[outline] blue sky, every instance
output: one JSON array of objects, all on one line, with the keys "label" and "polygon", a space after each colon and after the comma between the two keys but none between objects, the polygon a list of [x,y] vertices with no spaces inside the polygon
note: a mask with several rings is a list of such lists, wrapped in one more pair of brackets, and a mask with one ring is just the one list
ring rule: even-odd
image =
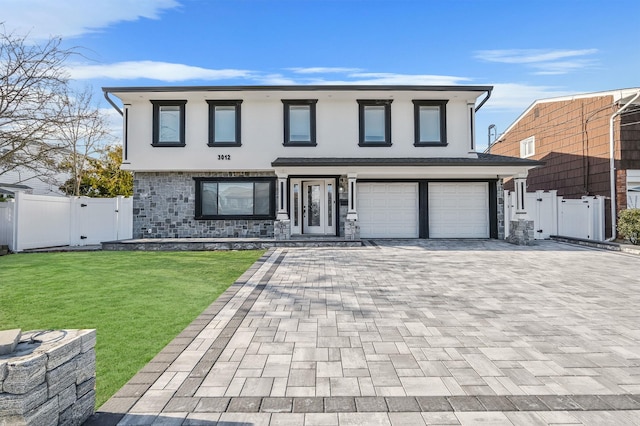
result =
[{"label": "blue sky", "polygon": [[92,85],[102,106],[108,108],[100,93],[101,86],[344,84],[378,84],[495,85],[491,99],[479,112],[477,122],[478,141],[486,145],[488,125],[495,124],[500,134],[535,100],[549,97],[640,86],[640,42],[636,21],[640,13],[640,0],[227,0],[0,0],[0,20],[9,31],[26,34],[36,42],[60,35],[66,47],[78,47],[82,54],[69,63],[69,72],[77,85]]}]

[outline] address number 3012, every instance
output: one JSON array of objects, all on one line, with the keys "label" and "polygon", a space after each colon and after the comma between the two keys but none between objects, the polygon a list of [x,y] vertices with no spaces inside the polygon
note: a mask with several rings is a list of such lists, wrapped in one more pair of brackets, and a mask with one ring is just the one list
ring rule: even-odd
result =
[{"label": "address number 3012", "polygon": [[227,154],[219,154],[218,156],[218,160],[231,160],[231,155]]}]

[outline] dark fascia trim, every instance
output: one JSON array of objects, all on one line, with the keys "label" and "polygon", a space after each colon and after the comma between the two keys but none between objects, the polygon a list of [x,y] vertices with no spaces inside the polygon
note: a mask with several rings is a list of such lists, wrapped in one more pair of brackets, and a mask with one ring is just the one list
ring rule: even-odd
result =
[{"label": "dark fascia trim", "polygon": [[[157,147],[182,147],[186,146],[185,137],[185,113],[187,100],[149,100],[153,105],[153,119],[152,146]],[[171,142],[159,142],[159,106],[180,106],[180,124],[179,141]]]},{"label": "dark fascia trim", "polygon": [[[446,106],[449,100],[413,100],[414,108],[414,146],[419,147],[443,147],[448,145],[447,140],[446,113]],[[440,115],[439,113],[440,123],[440,141],[420,141],[420,106],[435,106],[439,107]]]},{"label": "dark fascia trim", "polygon": [[[208,147],[241,147],[241,105],[244,100],[207,100],[209,107],[209,130]],[[236,141],[217,142],[214,140],[215,134],[215,106],[235,106],[236,110],[236,127],[235,131],[236,137]]]},{"label": "dark fascia trim", "polygon": [[102,87],[104,93],[149,92],[155,92],[159,93],[168,92],[197,92],[206,91],[213,92],[236,91],[440,91],[444,92],[448,91],[465,92],[491,92],[494,86],[456,85],[289,85],[267,86],[250,86],[152,86],[146,87],[142,86],[132,87]]},{"label": "dark fascia trim", "polygon": [[344,166],[379,166],[383,167],[414,166],[524,166],[528,166],[532,167],[544,165],[544,162],[515,158],[490,155],[497,158],[479,158],[475,159],[467,158],[359,158],[292,158],[282,157],[278,158],[271,163],[272,167],[300,166],[309,167]]},{"label": "dark fascia trim", "polygon": [[[392,99],[376,100],[358,99],[357,102],[359,106],[359,146],[364,147],[387,147],[392,145],[391,138],[391,107]],[[365,141],[365,110],[367,106],[384,106],[385,120],[385,140],[381,142]]]},{"label": "dark fascia trim", "polygon": [[[195,191],[195,215],[194,219],[199,220],[274,220],[276,217],[276,177],[265,177],[261,176],[259,177],[193,177],[196,186]],[[202,208],[201,201],[202,197],[201,190],[201,182],[228,182],[230,181],[247,182],[270,182],[270,189],[269,200],[270,198],[269,215],[202,215]]]},{"label": "dark fascia trim", "polygon": [[[308,147],[317,146],[316,131],[316,105],[318,101],[317,99],[282,99],[284,119],[284,139],[283,146]],[[307,142],[303,141],[289,141],[290,120],[289,107],[292,105],[304,105],[309,106],[310,114],[310,141]]]}]

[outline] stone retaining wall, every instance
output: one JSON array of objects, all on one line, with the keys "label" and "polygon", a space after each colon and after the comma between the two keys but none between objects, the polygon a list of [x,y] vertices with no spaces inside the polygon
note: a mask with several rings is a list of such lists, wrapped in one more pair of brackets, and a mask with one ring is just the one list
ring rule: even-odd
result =
[{"label": "stone retaining wall", "polygon": [[14,353],[0,356],[0,426],[33,425],[41,426],[54,425],[81,425],[95,410],[95,381],[96,361],[95,352],[96,334],[95,330],[56,330],[44,332],[25,332]]}]

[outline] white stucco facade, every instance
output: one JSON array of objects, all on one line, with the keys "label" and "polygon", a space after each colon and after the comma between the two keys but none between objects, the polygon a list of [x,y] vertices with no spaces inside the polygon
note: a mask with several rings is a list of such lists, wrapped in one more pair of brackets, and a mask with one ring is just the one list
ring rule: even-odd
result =
[{"label": "white stucco facade", "polygon": [[[357,203],[358,182],[379,182],[383,184],[362,186],[376,191],[399,190],[417,197],[414,202],[408,201],[404,217],[416,217],[410,232],[399,230],[397,234],[429,237],[428,200],[429,182],[442,181],[458,182],[457,188],[464,192],[464,182],[486,182],[489,196],[487,218],[488,237],[498,237],[496,187],[504,177],[524,176],[536,162],[475,153],[473,135],[476,110],[490,97],[490,86],[281,86],[277,87],[192,87],[104,88],[107,98],[122,112],[125,126],[123,169],[135,171],[138,185],[134,199],[134,215],[138,215],[138,230],[134,216],[134,236],[273,236],[273,221],[290,220],[289,230],[295,234],[315,234],[345,236],[346,222],[358,220]],[[252,215],[247,212],[226,218],[223,214],[228,199],[222,200],[220,193],[233,181],[237,192],[259,179],[272,179],[270,213]],[[232,146],[211,146],[210,141],[210,105],[211,101],[236,101],[240,107],[239,143]],[[314,102],[315,143],[304,146],[293,146],[285,141],[285,105],[289,100]],[[154,142],[155,104],[173,101],[184,104],[184,137],[179,145],[163,146]],[[362,143],[361,102],[372,102],[388,105],[390,137],[384,144]],[[416,138],[421,103],[440,105],[440,143],[421,143]],[[366,213],[363,218],[393,217],[393,194],[377,193],[362,206],[389,210],[380,215]],[[234,203],[259,204],[255,191],[267,185],[254,182],[254,199],[242,201],[235,195]],[[248,222],[220,232],[224,219]],[[310,210],[318,222],[327,222],[322,226],[315,224],[304,229]],[[207,192],[218,198],[213,201],[203,201]],[[401,185],[389,185],[394,182],[407,182],[408,193]],[[316,198],[306,204],[313,191]],[[363,224],[366,230],[377,224]],[[205,214],[206,209],[213,209],[215,213]]]}]

